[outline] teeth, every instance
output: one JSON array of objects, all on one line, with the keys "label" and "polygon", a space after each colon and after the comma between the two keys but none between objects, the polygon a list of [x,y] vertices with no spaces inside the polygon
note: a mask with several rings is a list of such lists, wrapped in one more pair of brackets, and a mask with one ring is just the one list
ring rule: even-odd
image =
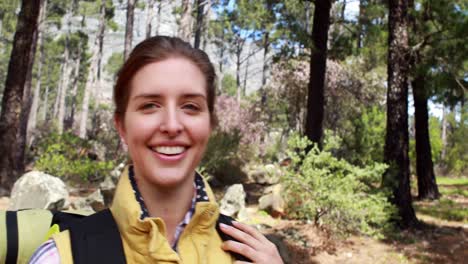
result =
[{"label": "teeth", "polygon": [[153,150],[159,153],[169,155],[173,155],[182,153],[185,149],[185,147],[179,146],[161,146],[153,148]]}]

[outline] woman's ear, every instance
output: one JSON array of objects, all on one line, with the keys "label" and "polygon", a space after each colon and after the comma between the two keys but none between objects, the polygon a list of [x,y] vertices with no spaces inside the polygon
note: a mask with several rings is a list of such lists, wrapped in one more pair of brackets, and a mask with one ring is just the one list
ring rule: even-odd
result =
[{"label": "woman's ear", "polygon": [[126,145],[126,136],[124,124],[123,119],[118,113],[114,114],[114,123],[115,127],[117,130],[119,134],[120,138],[122,142],[122,143]]}]

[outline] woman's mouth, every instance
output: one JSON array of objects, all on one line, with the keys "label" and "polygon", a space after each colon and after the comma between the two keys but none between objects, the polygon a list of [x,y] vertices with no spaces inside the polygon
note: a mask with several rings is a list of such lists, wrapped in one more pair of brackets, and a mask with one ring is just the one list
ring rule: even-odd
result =
[{"label": "woman's mouth", "polygon": [[184,152],[187,148],[183,146],[156,146],[158,147],[153,147],[152,150],[160,154],[167,155],[178,155]]}]

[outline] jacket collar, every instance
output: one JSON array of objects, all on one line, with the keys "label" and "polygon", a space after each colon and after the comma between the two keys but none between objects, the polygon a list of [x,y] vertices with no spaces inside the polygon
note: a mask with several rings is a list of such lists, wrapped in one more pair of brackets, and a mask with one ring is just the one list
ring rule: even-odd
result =
[{"label": "jacket collar", "polygon": [[[127,166],[121,174],[116,190],[111,208],[111,210],[119,228],[123,240],[127,242],[132,249],[145,256],[150,256],[157,260],[176,261],[180,258],[172,249],[169,243],[165,237],[166,229],[165,225],[162,219],[158,217],[154,218],[148,217],[141,219],[141,206],[135,198],[134,192],[129,177],[129,166]],[[180,237],[179,243],[193,234],[197,234],[197,243],[207,239],[213,231],[219,214],[219,208],[215,201],[213,193],[205,180],[205,186],[209,201],[207,202],[197,202],[195,208],[195,212],[191,220],[184,230]]]}]

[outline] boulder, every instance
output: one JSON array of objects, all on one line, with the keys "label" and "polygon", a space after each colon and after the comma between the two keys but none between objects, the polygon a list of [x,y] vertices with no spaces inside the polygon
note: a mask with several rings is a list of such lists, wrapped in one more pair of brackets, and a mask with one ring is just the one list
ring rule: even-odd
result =
[{"label": "boulder", "polygon": [[259,210],[264,210],[274,217],[284,216],[284,211],[285,203],[281,195],[281,184],[277,184],[267,189],[268,193],[259,198]]},{"label": "boulder", "polygon": [[124,163],[120,163],[119,165],[110,172],[110,176],[115,185],[116,184],[117,184],[123,169],[124,169],[125,165]]},{"label": "boulder", "polygon": [[223,214],[234,217],[241,209],[245,208],[245,204],[246,194],[245,192],[242,184],[234,184],[228,188],[223,198],[220,203],[220,212]]},{"label": "boulder", "polygon": [[270,185],[278,183],[281,175],[281,170],[275,165],[271,164],[267,164],[267,165],[259,167],[255,169],[249,174],[249,178],[253,181],[259,184],[265,184]]},{"label": "boulder", "polygon": [[62,210],[68,207],[69,204],[68,199],[69,195],[65,183],[60,179],[42,172],[36,171],[31,171],[20,177],[15,183],[12,190],[9,206],[9,210],[16,210],[30,208],[53,209],[58,210]]}]

